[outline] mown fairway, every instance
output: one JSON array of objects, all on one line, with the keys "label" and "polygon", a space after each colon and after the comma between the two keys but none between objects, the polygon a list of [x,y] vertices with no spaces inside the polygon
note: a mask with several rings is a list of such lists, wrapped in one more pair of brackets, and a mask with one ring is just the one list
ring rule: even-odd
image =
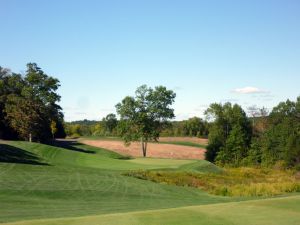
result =
[{"label": "mown fairway", "polygon": [[[68,217],[143,210],[150,209],[167,208],[201,204],[207,204],[227,201],[231,199],[211,196],[199,190],[159,184],[128,177],[121,175],[125,170],[170,168],[177,169],[191,165],[188,169],[206,170],[207,166],[215,168],[204,161],[175,160],[157,159],[140,159],[128,160],[124,159],[118,154],[103,150],[78,144],[67,145],[68,149],[33,143],[19,142],[1,142],[2,161],[20,161],[20,157],[25,158],[21,163],[0,163],[0,221],[4,222],[39,218],[60,217]],[[5,150],[6,158],[2,157]]]},{"label": "mown fairway", "polygon": [[[298,195],[287,198],[236,203],[227,203],[244,199],[219,197],[210,195],[198,189],[160,184],[121,175],[126,171],[142,169],[169,169],[206,172],[204,171],[216,172],[220,169],[204,161],[186,160],[152,159],[127,159],[115,153],[101,149],[70,142],[63,144],[64,148],[34,143],[20,142],[0,142],[0,223],[16,222],[18,224],[168,224],[300,224],[300,200]],[[274,220],[273,214],[279,219]],[[240,215],[243,220],[238,219]],[[37,219],[43,220],[33,221]]]},{"label": "mown fairway", "polygon": [[159,224],[168,225],[183,225],[187,224],[208,225],[280,225],[284,224],[293,225],[298,225],[300,222],[300,196],[293,196],[283,198],[262,200],[241,202],[206,205],[167,209],[135,212],[84,217],[49,220],[40,220],[15,223],[11,223],[11,225],[63,225],[67,224],[82,225],[96,225],[100,224],[107,225],[142,225],[140,224],[155,225]]}]

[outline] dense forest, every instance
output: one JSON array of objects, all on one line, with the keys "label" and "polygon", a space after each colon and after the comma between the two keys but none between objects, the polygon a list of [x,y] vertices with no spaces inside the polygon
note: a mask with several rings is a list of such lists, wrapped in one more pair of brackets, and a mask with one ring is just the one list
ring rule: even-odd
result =
[{"label": "dense forest", "polygon": [[300,167],[300,97],[294,102],[289,100],[279,103],[268,115],[262,110],[258,118],[248,118],[244,110],[237,104],[233,105],[229,103],[223,104],[213,104],[206,110],[206,114],[212,121],[209,131],[209,144],[207,147],[206,157],[209,161],[224,165],[240,166],[247,165],[257,165],[268,166],[289,167]]},{"label": "dense forest", "polygon": [[65,134],[63,124],[63,114],[59,105],[60,97],[56,92],[59,86],[59,80],[47,75],[34,63],[27,64],[27,69],[25,75],[14,73],[7,69],[0,67],[0,138],[5,139],[19,139],[33,141],[40,141],[44,142],[56,137],[65,137]]}]

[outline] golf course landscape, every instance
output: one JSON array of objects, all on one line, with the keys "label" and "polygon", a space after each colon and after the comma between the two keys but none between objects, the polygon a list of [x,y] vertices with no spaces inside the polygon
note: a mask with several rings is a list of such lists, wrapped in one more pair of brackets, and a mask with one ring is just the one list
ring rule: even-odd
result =
[{"label": "golf course landscape", "polygon": [[0,42],[0,225],[300,225],[300,4],[300,0],[207,1],[203,0],[53,0],[49,1],[29,0],[0,0],[0,25],[2,33]]},{"label": "golf course landscape", "polygon": [[217,173],[221,170],[214,165],[204,160],[186,160],[141,158],[131,159],[110,151],[85,145],[72,141],[64,141],[58,142],[53,146],[42,144],[17,141],[1,141],[0,148],[2,154],[0,160],[0,222],[4,224],[45,225],[76,224],[80,225],[115,224],[209,224],[213,225],[242,224],[286,224],[295,225],[300,223],[300,195],[290,194],[274,198],[255,198],[227,197],[210,195],[200,189],[157,183],[125,176],[123,172],[142,170],[166,170],[202,173]]}]

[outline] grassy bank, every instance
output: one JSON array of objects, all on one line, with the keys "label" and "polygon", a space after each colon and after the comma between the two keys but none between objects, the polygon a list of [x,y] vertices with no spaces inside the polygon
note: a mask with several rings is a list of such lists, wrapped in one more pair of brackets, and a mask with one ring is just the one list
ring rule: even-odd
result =
[{"label": "grassy bank", "polygon": [[158,143],[165,144],[171,144],[175,145],[188,146],[192,147],[205,148],[207,147],[207,145],[195,143],[194,142],[182,141],[161,141]]},{"label": "grassy bank", "polygon": [[254,168],[229,168],[222,171],[223,172],[213,173],[203,173],[179,171],[135,171],[126,173],[127,176],[135,177],[144,180],[148,180],[159,183],[199,188],[212,194],[226,196],[256,197],[261,196],[265,197],[281,195],[287,193],[300,192],[300,180],[296,175],[296,171],[286,170],[258,169]]}]

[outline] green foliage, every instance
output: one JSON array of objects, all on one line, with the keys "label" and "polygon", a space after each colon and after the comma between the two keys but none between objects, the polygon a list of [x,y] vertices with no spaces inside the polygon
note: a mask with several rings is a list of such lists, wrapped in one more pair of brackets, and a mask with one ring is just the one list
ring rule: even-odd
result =
[{"label": "green foliage", "polygon": [[230,102],[223,105],[214,103],[216,104],[211,104],[209,108],[205,112],[208,118],[213,121],[210,127],[209,132],[209,145],[207,146],[206,159],[212,162],[218,161],[216,162],[223,164],[228,164],[239,165],[242,161],[245,156],[250,145],[252,131],[249,119],[247,118],[246,114],[240,106],[236,104],[232,106]]},{"label": "green foliage", "polygon": [[108,114],[105,118],[102,119],[102,127],[103,125],[105,129],[105,133],[112,136],[115,135],[116,135],[116,130],[118,123],[118,121],[116,115],[111,113],[112,114]]},{"label": "green foliage", "polygon": [[286,167],[296,167],[300,162],[300,96],[295,103],[289,100],[281,103],[273,109],[269,116],[266,116],[266,110],[262,109],[260,113],[261,118],[251,118],[254,125],[254,133],[251,132],[251,127],[248,119],[240,106],[236,105],[232,106],[229,102],[224,105],[218,104],[212,104],[206,112],[208,118],[213,120],[209,130],[209,145],[207,146],[206,159],[210,161],[233,166],[246,165],[256,165],[273,166],[279,161],[283,161]]},{"label": "green foliage", "polygon": [[205,123],[201,118],[197,117],[192,117],[194,118],[191,118],[186,121],[184,121],[184,125],[183,130],[185,136],[198,136],[196,137],[206,136],[207,134],[206,124]]},{"label": "green foliage", "polygon": [[20,95],[22,90],[23,82],[21,75],[13,73],[8,69],[7,69],[0,67],[0,138],[7,139],[13,139],[17,138],[17,133],[10,127],[8,122],[6,118],[6,114],[4,110],[6,106],[7,99],[10,94],[13,94]]},{"label": "green foliage", "polygon": [[92,121],[88,120],[76,121],[65,123],[67,134],[68,137],[72,137],[93,136],[103,137],[106,136],[118,136],[117,128],[118,122],[118,121],[115,114],[109,114],[100,121]]},{"label": "green foliage", "polygon": [[267,130],[262,136],[262,163],[266,165],[273,165],[276,161],[281,160],[285,161],[288,166],[294,166],[300,163],[300,102],[300,97],[298,97],[296,103],[289,100],[281,103],[276,107],[272,111],[269,117],[269,125]]},{"label": "green foliage", "polygon": [[174,118],[174,110],[170,107],[173,103],[176,95],[173,91],[169,90],[162,86],[155,87],[154,89],[150,88],[144,85],[136,89],[135,97],[126,96],[122,101],[122,102],[116,105],[117,112],[120,116],[120,121],[118,126],[120,135],[122,136],[126,144],[130,144],[130,142],[135,141],[141,141],[143,154],[144,158],[146,156],[147,146],[148,141],[157,141],[161,132],[166,125],[168,120]]},{"label": "green foliage", "polygon": [[248,166],[252,165],[253,166],[257,166],[261,164],[262,157],[262,153],[261,144],[262,144],[260,138],[253,138],[252,141],[251,145],[246,157],[244,158],[243,163],[244,165],[248,165]]},{"label": "green foliage", "polygon": [[226,141],[226,142],[225,146],[221,148],[216,158],[216,162],[223,164],[230,164],[238,166],[246,155],[246,151],[247,147],[246,144],[245,135],[242,129],[239,125],[235,125],[230,132],[230,133]]},{"label": "green foliage", "polygon": [[44,130],[45,127],[43,125],[45,122],[42,113],[40,109],[40,104],[37,104],[35,101],[14,95],[10,95],[7,100],[5,109],[6,117],[11,127],[18,132],[19,137],[24,140],[28,140],[32,137],[39,139],[45,139],[42,135],[50,129]]},{"label": "green foliage", "polygon": [[168,137],[184,137],[188,136],[197,137],[202,137],[207,138],[208,134],[209,122],[205,121],[198,117],[192,117],[187,120],[179,121],[173,121],[169,123],[169,126],[167,126],[162,130],[161,135],[161,136]]},{"label": "green foliage", "polygon": [[[100,121],[94,121],[86,120],[69,122],[65,123],[66,130],[67,132],[67,136],[72,137],[90,136],[107,137],[120,137],[120,130],[118,126],[118,119],[116,122],[113,117],[112,126],[106,124],[107,118],[108,120],[107,116]],[[166,137],[184,137],[188,136],[201,137],[207,138],[208,133],[209,123],[208,122],[196,117],[196,121],[199,121],[199,125],[197,122],[194,132],[191,132],[188,126],[190,120],[195,121],[195,117],[190,119],[181,121],[172,121],[164,124],[164,126],[159,136]],[[81,132],[77,133],[72,133],[72,126],[79,125]],[[117,126],[114,125],[117,124]],[[115,114],[110,114],[113,115]]]},{"label": "green foliage", "polygon": [[[56,79],[47,75],[34,63],[29,63],[24,77],[18,74],[11,73],[11,72],[0,67],[0,127],[3,129],[6,136],[2,134],[3,138],[10,138],[15,136],[7,134],[16,133],[20,139],[28,140],[45,141],[49,139],[53,136],[64,137],[63,119],[63,115],[61,111],[61,107],[56,103],[60,101],[60,97],[56,92],[59,86],[59,81]],[[51,120],[56,123],[56,130],[55,134],[51,134]]]}]

